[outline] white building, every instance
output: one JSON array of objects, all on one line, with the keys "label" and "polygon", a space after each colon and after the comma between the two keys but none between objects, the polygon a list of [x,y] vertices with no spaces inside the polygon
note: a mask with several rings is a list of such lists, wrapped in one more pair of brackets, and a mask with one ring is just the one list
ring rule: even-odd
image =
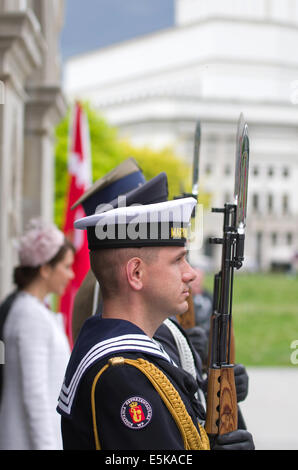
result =
[{"label": "white building", "polygon": [[37,0],[0,0],[0,221],[0,300],[12,289],[12,270],[17,261],[16,252],[13,242],[22,232],[28,218],[39,216],[46,220],[53,220],[54,184],[54,132],[55,126],[66,112],[66,104],[60,88],[60,58],[58,46],[58,39],[63,20],[64,0],[43,1]]},{"label": "white building", "polygon": [[[242,111],[249,125],[250,141],[250,169],[246,251],[246,268],[253,266],[268,269],[274,262],[288,263],[298,247],[298,51],[298,0],[252,0],[245,2],[234,0],[176,0],[176,21],[174,27],[85,54],[70,58],[65,67],[65,92],[69,99],[80,98],[87,99],[103,113],[111,124],[118,127],[122,135],[130,137],[135,145],[149,144],[156,149],[170,144],[180,156],[192,161],[194,132],[197,119],[201,120],[202,134],[200,165],[200,188],[212,192],[212,206],[221,206],[232,199],[234,180],[235,141],[238,116]],[[204,238],[220,235],[222,224],[221,216],[208,212],[204,218]]]}]

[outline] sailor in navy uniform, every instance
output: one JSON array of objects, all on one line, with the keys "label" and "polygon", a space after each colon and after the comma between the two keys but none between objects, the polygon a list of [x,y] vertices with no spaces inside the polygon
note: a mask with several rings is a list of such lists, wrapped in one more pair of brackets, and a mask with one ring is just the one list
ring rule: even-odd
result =
[{"label": "sailor in navy uniform", "polygon": [[[86,321],[75,344],[62,388],[57,409],[62,416],[62,435],[65,449],[209,449],[208,437],[200,423],[200,407],[196,396],[197,384],[190,374],[177,367],[152,336],[165,317],[187,310],[188,285],[194,277],[194,272],[185,259],[185,244],[190,216],[196,201],[192,198],[179,200],[139,207],[125,207],[93,215],[76,222],[75,226],[87,230],[92,268],[102,287],[103,303],[103,317],[95,316]],[[252,436],[245,431],[234,431],[216,443],[215,447],[224,448],[253,449]],[[118,288],[119,295],[110,295],[112,289],[107,280],[112,273],[111,268],[115,274],[114,287],[120,281]],[[116,254],[120,260],[117,267],[107,261]]]},{"label": "sailor in navy uniform", "polygon": [[[76,202],[73,207],[74,208],[81,204],[86,215],[91,215],[103,209],[116,208],[124,202],[127,207],[133,204],[150,204],[167,201],[168,195],[168,182],[166,173],[162,172],[148,181],[142,180],[142,172],[133,159],[127,159],[102,178],[96,181]],[[174,318],[173,318],[163,323],[157,331],[154,337],[168,352],[177,364],[193,375],[201,391],[206,384],[202,377],[202,361],[192,346],[186,334]],[[74,343],[85,320],[93,314],[100,314],[102,306],[100,288],[91,269],[75,297],[72,322],[73,337]],[[200,398],[204,405],[205,399],[201,392]]]},{"label": "sailor in navy uniform", "polygon": [[[127,159],[102,178],[96,181],[80,198],[74,205],[73,208],[81,204],[87,216],[104,209],[117,207],[122,204],[124,198],[126,207],[135,204],[149,204],[166,201],[168,197],[168,183],[166,174],[162,172],[147,182],[143,176],[141,170],[133,159]],[[205,406],[206,380],[203,379],[203,373],[202,360],[185,331],[180,326],[177,320],[173,317],[164,321],[155,333],[154,337],[175,362],[179,366],[192,375],[197,382],[199,391],[198,395],[203,407]],[[94,275],[90,269],[76,296],[74,303],[72,324],[74,343],[85,320],[93,314],[100,314],[102,306],[100,289]],[[245,369],[240,374],[236,375],[236,391],[245,389],[243,384],[247,376]]]}]

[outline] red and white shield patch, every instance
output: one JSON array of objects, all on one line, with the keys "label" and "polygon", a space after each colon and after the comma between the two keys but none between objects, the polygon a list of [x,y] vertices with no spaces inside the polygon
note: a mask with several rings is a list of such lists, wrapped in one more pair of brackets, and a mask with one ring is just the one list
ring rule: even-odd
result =
[{"label": "red and white shield patch", "polygon": [[131,429],[141,429],[148,425],[152,418],[152,408],[148,401],[143,398],[134,396],[129,398],[122,404],[121,409],[121,418],[124,424]]}]

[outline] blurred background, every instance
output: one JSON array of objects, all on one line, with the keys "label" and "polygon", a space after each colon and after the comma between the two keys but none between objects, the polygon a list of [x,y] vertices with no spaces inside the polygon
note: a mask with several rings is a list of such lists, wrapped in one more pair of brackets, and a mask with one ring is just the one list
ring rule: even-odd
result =
[{"label": "blurred background", "polygon": [[199,200],[204,206],[204,242],[195,262],[205,271],[205,287],[212,291],[214,271],[219,270],[221,249],[208,243],[209,236],[221,236],[222,215],[212,214],[210,209],[233,201],[237,122],[241,111],[249,125],[250,147],[247,222],[244,266],[235,277],[233,313],[238,362],[246,364],[250,377],[250,393],[242,407],[248,426],[254,434],[257,448],[274,449],[298,449],[297,423],[298,361],[298,85],[298,0],[224,0],[99,0],[50,0],[0,0],[0,261],[0,301],[12,288],[12,271],[16,261],[14,241],[22,232],[29,218],[37,216],[54,221],[63,229],[67,200],[72,107],[76,101],[82,102],[89,124],[92,181],[96,180],[130,155],[137,160],[148,179],[163,171],[168,173],[170,198],[190,190],[195,127],[198,120],[201,124]]}]

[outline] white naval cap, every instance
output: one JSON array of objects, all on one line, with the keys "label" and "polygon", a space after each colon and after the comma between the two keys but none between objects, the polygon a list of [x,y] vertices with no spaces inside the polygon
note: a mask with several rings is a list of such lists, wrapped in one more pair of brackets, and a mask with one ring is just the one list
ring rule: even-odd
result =
[{"label": "white naval cap", "polygon": [[89,249],[93,250],[104,248],[154,246],[176,245],[181,246],[185,244],[189,234],[190,219],[194,208],[197,202],[193,197],[183,198],[153,204],[125,206],[99,213],[80,219],[75,222],[75,228],[80,229],[87,229],[88,241]]}]

